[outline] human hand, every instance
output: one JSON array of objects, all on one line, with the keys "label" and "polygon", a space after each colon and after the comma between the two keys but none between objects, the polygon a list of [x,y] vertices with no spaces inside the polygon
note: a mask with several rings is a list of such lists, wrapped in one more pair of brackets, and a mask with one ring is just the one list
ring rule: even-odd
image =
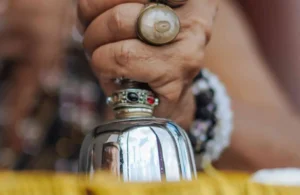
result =
[{"label": "human hand", "polygon": [[156,110],[155,116],[166,117],[171,117],[176,111],[183,115],[183,111],[178,109],[180,104],[187,103],[184,99],[187,90],[194,77],[198,74],[203,65],[204,49],[209,39],[217,8],[218,0],[189,0],[184,6],[174,9],[180,19],[181,25],[181,31],[174,41],[170,44],[158,47],[148,45],[139,40],[136,35],[136,21],[140,12],[148,1],[142,0],[79,0],[79,15],[82,22],[86,27],[84,34],[84,47],[91,56],[91,64],[106,94],[110,96],[116,87],[112,79],[123,77],[149,84],[153,91],[159,96],[160,104]]}]

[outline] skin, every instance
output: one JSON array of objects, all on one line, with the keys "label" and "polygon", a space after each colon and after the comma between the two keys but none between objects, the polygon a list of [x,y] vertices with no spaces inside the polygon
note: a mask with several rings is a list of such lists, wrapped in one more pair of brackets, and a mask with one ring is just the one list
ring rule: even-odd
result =
[{"label": "skin", "polygon": [[[173,43],[160,47],[156,47],[148,45],[142,42],[137,38],[135,28],[137,17],[147,2],[146,0],[105,0],[101,1],[93,0],[80,0],[78,9],[81,21],[86,26],[84,34],[84,46],[91,56],[91,64],[106,94],[110,95],[116,88],[111,79],[123,77],[137,81],[147,83],[158,95],[160,99],[160,105],[157,107],[155,115],[161,117],[175,118],[171,115],[179,116],[174,111],[180,106],[185,104],[189,106],[193,104],[193,101],[185,101],[192,99],[192,95],[189,89],[190,84],[203,65],[204,53],[204,49],[209,38],[215,15],[217,8],[218,1],[205,1],[191,0],[184,6],[174,10],[180,18],[182,27],[181,31]],[[188,122],[192,120],[192,114],[189,114]],[[188,90],[188,97],[185,96]]]},{"label": "skin", "polygon": [[239,2],[242,4],[251,24],[255,29],[256,35],[260,41],[260,45],[268,61],[268,67],[274,72],[280,83],[279,84],[284,88],[293,104],[296,111],[300,112],[300,80],[299,76],[300,70],[300,58],[298,52],[300,49],[300,42],[298,38],[294,38],[299,36],[300,26],[298,20],[300,16],[300,1],[288,0],[283,1],[279,0],[251,1],[253,0],[240,0]]},{"label": "skin", "polygon": [[298,116],[295,112],[283,90],[277,82],[274,76],[268,69],[268,64],[259,51],[255,37],[242,12],[233,2],[228,1],[221,4],[216,20],[211,42],[206,51],[205,62],[210,69],[218,75],[225,84],[232,99],[234,114],[235,118],[231,146],[225,152],[222,157],[216,164],[217,168],[228,169],[237,169],[249,171],[253,171],[264,168],[269,168],[291,166],[300,167],[299,145],[300,125]]}]

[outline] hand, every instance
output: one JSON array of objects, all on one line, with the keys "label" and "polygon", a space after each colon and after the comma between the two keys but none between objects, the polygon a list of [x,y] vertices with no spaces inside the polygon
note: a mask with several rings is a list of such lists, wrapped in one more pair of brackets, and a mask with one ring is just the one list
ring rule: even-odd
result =
[{"label": "hand", "polygon": [[137,38],[135,28],[137,17],[148,0],[79,0],[79,15],[82,22],[86,27],[84,34],[84,47],[91,55],[91,64],[106,94],[110,95],[116,87],[112,81],[112,79],[123,77],[141,82],[148,83],[152,90],[157,93],[160,99],[160,105],[156,110],[156,116],[166,117],[170,117],[182,102],[184,95],[193,79],[203,66],[204,49],[209,39],[213,23],[217,8],[217,0],[189,0],[184,6],[174,9],[181,21],[181,31],[173,43],[159,47],[150,46],[142,42]]}]

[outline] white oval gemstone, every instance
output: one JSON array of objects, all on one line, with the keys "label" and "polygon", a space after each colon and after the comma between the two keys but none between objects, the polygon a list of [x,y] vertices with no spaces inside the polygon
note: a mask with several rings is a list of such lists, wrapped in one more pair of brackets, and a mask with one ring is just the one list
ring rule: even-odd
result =
[{"label": "white oval gemstone", "polygon": [[139,34],[143,40],[144,40],[150,43],[159,45],[168,43],[169,42],[176,38],[179,32],[180,28],[180,23],[179,19],[176,14],[172,9],[167,6],[159,4],[156,4],[151,6],[144,11],[143,12],[139,18],[138,23],[138,28]]}]

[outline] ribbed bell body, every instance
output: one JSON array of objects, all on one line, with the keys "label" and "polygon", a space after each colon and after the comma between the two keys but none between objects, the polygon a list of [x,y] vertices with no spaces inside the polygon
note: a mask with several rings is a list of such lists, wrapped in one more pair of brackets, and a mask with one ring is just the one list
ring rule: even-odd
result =
[{"label": "ribbed bell body", "polygon": [[116,120],[99,126],[87,135],[83,143],[80,155],[79,171],[92,175],[97,170],[107,170],[120,178],[120,180],[127,182],[147,182],[168,181],[191,180],[196,177],[196,171],[192,149],[188,138],[185,132],[178,126],[169,120],[150,117],[138,118]]},{"label": "ribbed bell body", "polygon": [[85,137],[80,153],[79,166],[79,171],[87,174],[91,176],[97,171],[101,170],[110,172],[116,176],[122,181],[127,182],[147,182],[170,181],[191,180],[196,177],[196,167],[191,144],[187,135],[184,130],[171,121],[153,117],[153,108],[158,105],[159,101],[147,85],[124,79],[120,79],[119,83],[122,89],[115,92],[107,99],[107,103],[111,106],[115,114],[115,120],[108,122],[97,127]]}]

